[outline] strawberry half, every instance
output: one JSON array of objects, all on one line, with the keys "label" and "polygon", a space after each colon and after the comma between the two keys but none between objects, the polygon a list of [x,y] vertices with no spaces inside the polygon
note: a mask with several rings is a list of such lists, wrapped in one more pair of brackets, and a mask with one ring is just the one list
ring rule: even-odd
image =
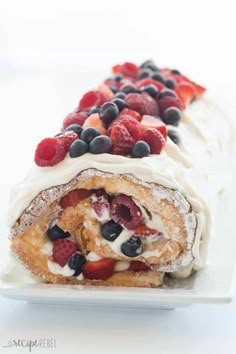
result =
[{"label": "strawberry half", "polygon": [[135,236],[144,237],[156,234],[159,234],[160,232],[154,229],[151,229],[146,226],[146,225],[143,224],[139,226],[135,229],[134,234]]},{"label": "strawberry half", "polygon": [[145,131],[150,128],[154,128],[158,130],[163,136],[165,139],[166,141],[167,137],[167,132],[166,125],[159,119],[152,116],[146,115],[144,115],[142,120],[141,123],[141,130],[143,135]]},{"label": "strawberry half", "polygon": [[175,93],[176,92],[180,99],[181,100],[183,101],[186,106],[190,103],[191,103],[194,98],[195,98],[197,93],[194,87],[195,86],[190,83],[186,82],[182,82],[184,83],[180,83],[175,89]]},{"label": "strawberry half", "polygon": [[104,258],[104,259],[97,261],[93,262],[89,261],[83,266],[83,274],[87,279],[94,280],[105,280],[112,276],[114,272],[115,264],[115,260],[108,258]]},{"label": "strawberry half", "polygon": [[77,189],[70,191],[68,194],[61,198],[60,203],[61,207],[64,209],[68,207],[76,207],[79,202],[87,198],[93,194],[94,192],[93,190],[81,189]]},{"label": "strawberry half", "polygon": [[147,271],[149,268],[144,262],[138,261],[131,261],[128,270],[133,271]]}]

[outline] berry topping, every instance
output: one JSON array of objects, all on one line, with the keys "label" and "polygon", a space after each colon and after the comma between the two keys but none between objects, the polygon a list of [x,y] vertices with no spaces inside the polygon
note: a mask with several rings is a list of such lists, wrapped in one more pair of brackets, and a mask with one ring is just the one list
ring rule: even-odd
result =
[{"label": "berry topping", "polygon": [[150,152],[150,147],[145,141],[139,140],[141,141],[136,142],[134,146],[132,147],[131,152],[131,157],[134,158],[140,158],[149,156]]},{"label": "berry topping", "polygon": [[102,225],[101,230],[102,236],[108,241],[112,242],[119,236],[123,229],[121,225],[117,223],[113,220],[111,220],[106,223]]},{"label": "berry topping", "polygon": [[93,262],[89,261],[83,266],[83,273],[85,277],[86,278],[92,280],[105,280],[112,276],[114,272],[115,265],[115,261],[112,259],[108,258],[104,258],[104,259],[97,261]]},{"label": "berry topping", "polygon": [[115,94],[115,98],[117,98],[124,99],[126,95],[126,93],[121,91],[120,91]]},{"label": "berry topping", "polygon": [[196,91],[194,87],[191,83],[185,82],[184,83],[180,83],[175,89],[175,91],[182,100],[184,101],[185,105],[187,105],[193,101],[195,99],[196,95]]},{"label": "berry topping", "polygon": [[110,138],[108,136],[102,135],[103,136],[98,136],[93,139],[89,145],[89,152],[93,153],[94,154],[108,153],[111,151],[112,147],[112,142]]},{"label": "berry topping", "polygon": [[130,152],[130,148],[128,147],[121,146],[117,145],[113,145],[113,146],[111,150],[111,154],[116,155],[126,156],[129,155]]},{"label": "berry topping", "polygon": [[114,76],[114,80],[117,82],[120,82],[124,77],[122,74],[117,74]]},{"label": "berry topping", "polygon": [[136,119],[136,120],[140,122],[142,120],[142,116],[137,112],[133,110],[126,108],[124,108],[120,114],[119,117],[121,117],[125,115],[129,116]]},{"label": "berry topping", "polygon": [[145,68],[141,70],[137,78],[139,80],[150,77],[151,76],[153,72],[152,70],[148,68]]},{"label": "berry topping", "polygon": [[58,137],[58,139],[62,140],[63,143],[66,151],[68,152],[72,143],[76,140],[78,139],[78,135],[73,131],[66,131],[66,132]]},{"label": "berry topping", "polygon": [[130,116],[127,116],[122,114],[119,119],[119,122],[126,127],[126,128],[133,139],[133,142],[140,140],[141,136],[140,124],[137,120]]},{"label": "berry topping", "polygon": [[153,117],[148,115],[144,115],[142,120],[141,123],[141,128],[142,134],[149,128],[154,128],[158,130],[163,136],[165,139],[166,141],[167,135],[167,131],[166,126],[160,119],[156,118]]},{"label": "berry topping", "polygon": [[121,122],[117,121],[113,123],[109,135],[110,133],[110,138],[113,144],[112,153],[125,156],[129,154],[130,150],[134,144],[135,143],[132,136],[131,135],[127,129]]},{"label": "berry topping", "polygon": [[80,139],[76,140],[71,144],[69,151],[69,155],[71,158],[75,158],[83,155],[87,152],[89,148],[87,143],[82,140],[78,140]]},{"label": "berry topping", "polygon": [[83,130],[83,129],[80,125],[76,124],[73,124],[69,126],[65,129],[65,132],[70,131],[72,131],[76,133],[79,138],[81,134]]},{"label": "berry topping", "polygon": [[111,211],[114,221],[120,224],[130,230],[134,230],[142,221],[142,216],[141,212],[139,208],[135,203],[132,198],[129,197],[121,194],[122,195],[118,195],[112,200],[111,207]]},{"label": "berry topping", "polygon": [[145,86],[144,86],[140,88],[141,93],[142,92],[145,92],[149,94],[151,97],[155,98],[157,94],[158,90],[156,86],[152,84],[149,85]]},{"label": "berry topping", "polygon": [[118,108],[120,113],[126,106],[126,104],[124,100],[125,99],[118,98],[117,97],[113,99],[112,101]]},{"label": "berry topping", "polygon": [[107,102],[109,103],[105,103],[101,108],[100,112],[100,116],[103,122],[106,126],[109,126],[115,118],[117,118],[119,114],[119,110],[117,105],[116,104],[112,102]]},{"label": "berry topping", "polygon": [[38,145],[36,149],[35,154],[34,160],[37,165],[41,167],[49,166],[53,166],[64,159],[66,152],[66,150],[63,141],[59,138],[44,138]]},{"label": "berry topping", "polygon": [[101,135],[105,135],[106,133],[106,129],[104,124],[100,118],[99,114],[97,113],[95,113],[88,117],[84,123],[83,128],[92,127],[96,128],[100,133]]},{"label": "berry topping", "polygon": [[153,85],[157,88],[158,91],[163,90],[161,89],[165,88],[164,84],[151,78],[146,78],[144,79],[143,79],[137,82],[137,88],[139,88],[139,89],[144,86]]},{"label": "berry topping", "polygon": [[153,115],[155,115],[154,116],[159,114],[159,111],[158,106],[156,102],[150,95],[145,92],[144,92],[140,94],[138,93],[131,93],[126,96],[125,101],[129,109],[136,111],[142,115],[146,114]]},{"label": "berry topping", "polygon": [[165,144],[165,140],[163,136],[157,129],[153,128],[150,128],[146,130],[143,135],[143,139],[150,147],[150,153],[153,154],[160,154]]},{"label": "berry topping", "polygon": [[69,232],[65,232],[56,225],[53,225],[55,226],[49,228],[46,233],[47,233],[48,238],[52,241],[56,241],[58,239],[63,239],[69,237],[70,237],[70,233]]},{"label": "berry topping", "polygon": [[[87,92],[81,99],[79,103],[79,109],[82,110],[88,111],[89,110],[94,106],[101,105],[106,102],[107,98],[107,95],[100,90],[94,90]],[[110,91],[108,87],[106,88]],[[113,96],[113,93],[112,94]]]},{"label": "berry topping", "polygon": [[140,238],[138,237],[132,236],[130,239],[123,243],[122,242],[121,249],[122,253],[128,257],[136,257],[140,255],[142,251],[142,243]]},{"label": "berry topping", "polygon": [[165,84],[165,79],[163,75],[159,72],[155,72],[152,76],[151,74],[151,78],[156,81],[161,82],[159,83]]},{"label": "berry topping", "polygon": [[149,268],[144,262],[138,261],[131,261],[128,270],[133,271],[147,271]]},{"label": "berry topping", "polygon": [[146,226],[147,225],[141,224],[143,225],[140,225],[135,229],[134,234],[135,236],[144,237],[156,234],[160,234],[160,232],[154,229],[151,229]]},{"label": "berry topping", "polygon": [[58,263],[61,267],[64,267],[66,265],[70,258],[77,250],[78,249],[76,244],[70,240],[66,239],[59,239],[55,241],[53,245],[53,257],[54,261]]},{"label": "berry topping", "polygon": [[85,263],[86,263],[86,259],[83,255],[79,253],[75,253],[69,260],[68,265],[72,270],[75,270],[74,276],[78,276],[82,271],[82,269]]},{"label": "berry topping", "polygon": [[183,106],[179,98],[168,96],[167,96],[163,98],[158,100],[158,102],[160,113],[161,117],[163,113],[167,108],[172,107],[176,107],[180,109],[181,111],[183,108]]},{"label": "berry topping", "polygon": [[61,198],[60,203],[61,207],[64,209],[68,207],[76,207],[79,202],[89,197],[93,194],[94,191],[93,190],[81,189],[77,189],[70,191],[68,194]]},{"label": "berry topping", "polygon": [[179,135],[176,131],[172,129],[168,129],[168,136],[175,144],[179,145],[180,143],[180,139]]},{"label": "berry topping", "polygon": [[162,90],[161,90],[159,94],[159,98],[158,96],[159,99],[169,96],[173,97],[177,97],[177,96],[176,92],[171,89],[166,88]]},{"label": "berry topping", "polygon": [[163,120],[165,124],[169,125],[178,126],[179,123],[182,115],[181,111],[178,108],[174,107],[169,107],[163,112],[162,116],[162,120]]},{"label": "berry topping", "polygon": [[174,88],[176,85],[176,81],[173,79],[170,78],[166,79],[165,83],[166,87],[170,89],[174,89]]},{"label": "berry topping", "polygon": [[[98,89],[98,90],[103,97],[103,100],[100,100],[100,103],[96,104],[101,106],[102,104],[111,100],[114,98],[114,94],[106,84],[100,84],[97,89]],[[115,81],[111,84],[116,85]]]},{"label": "berry topping", "polygon": [[87,118],[87,112],[73,112],[69,114],[68,114],[66,118],[63,120],[62,131],[63,131],[68,127],[73,124],[76,124],[82,126]]},{"label": "berry topping", "polygon": [[88,144],[96,137],[100,135],[100,133],[96,128],[92,127],[87,127],[89,128],[86,128],[82,131],[81,136],[80,138]]},{"label": "berry topping", "polygon": [[138,90],[137,89],[135,85],[133,84],[126,84],[121,87],[121,92],[124,92],[126,94],[133,93],[137,93]]},{"label": "berry topping", "polygon": [[125,62],[124,64],[120,66],[119,72],[124,75],[124,76],[133,78],[135,79],[138,75],[140,70],[138,66],[134,64],[129,62]]},{"label": "berry topping", "polygon": [[101,106],[96,106],[92,107],[88,114],[88,116],[89,116],[95,113],[100,113]]}]

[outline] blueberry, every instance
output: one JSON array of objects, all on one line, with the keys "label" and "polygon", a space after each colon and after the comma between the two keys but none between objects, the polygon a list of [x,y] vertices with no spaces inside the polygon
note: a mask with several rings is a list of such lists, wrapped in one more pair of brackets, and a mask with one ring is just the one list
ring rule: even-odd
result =
[{"label": "blueberry", "polygon": [[181,72],[178,70],[174,69],[170,71],[172,72],[171,73],[174,75],[181,75]]},{"label": "blueberry", "polygon": [[89,114],[89,116],[95,113],[100,113],[101,106],[93,106],[89,112],[88,116]]},{"label": "blueberry", "polygon": [[126,106],[127,108],[127,106],[124,100],[120,98],[115,98],[111,101],[116,104],[119,110],[120,113]]},{"label": "blueberry", "polygon": [[175,93],[176,92],[168,88],[164,88],[166,89],[161,90],[159,94],[159,97],[158,98],[160,99],[167,96],[176,97],[177,97],[177,94]]},{"label": "blueberry", "polygon": [[68,263],[68,266],[73,270],[75,270],[74,276],[78,276],[82,271],[82,269],[85,263],[86,263],[86,259],[82,254],[78,253],[75,253],[70,259]]},{"label": "blueberry", "polygon": [[113,79],[117,82],[119,82],[124,78],[122,74],[116,74]]},{"label": "blueberry", "polygon": [[106,223],[102,225],[101,229],[102,237],[109,241],[112,242],[119,236],[123,229],[121,225],[112,220],[111,220]]},{"label": "blueberry", "polygon": [[145,68],[141,70],[137,78],[139,80],[150,77],[153,73],[153,71],[147,68]]},{"label": "blueberry", "polygon": [[140,255],[142,251],[142,245],[141,240],[139,237],[133,236],[130,239],[123,243],[122,242],[121,249],[122,253],[129,257],[136,257]]},{"label": "blueberry", "polygon": [[119,98],[124,99],[126,97],[126,93],[124,92],[119,91],[119,93],[118,91],[115,95],[115,98]]},{"label": "blueberry", "polygon": [[132,147],[131,152],[131,157],[134,158],[140,158],[144,157],[149,156],[150,152],[150,145],[145,142],[141,140],[137,142],[136,142],[134,146]]},{"label": "blueberry", "polygon": [[164,84],[165,82],[165,80],[162,74],[158,72],[156,72],[152,74],[151,77],[153,80],[158,81]]},{"label": "blueberry", "polygon": [[180,139],[179,135],[176,131],[172,129],[168,129],[168,136],[175,144],[179,145],[180,143]]},{"label": "blueberry", "polygon": [[69,232],[65,232],[56,225],[54,225],[54,226],[48,229],[46,233],[47,233],[48,238],[52,241],[56,241],[58,239],[63,239],[69,237],[70,237],[70,233]]},{"label": "blueberry", "polygon": [[118,92],[118,90],[115,86],[109,85],[110,90],[114,93],[114,94]]},{"label": "blueberry", "polygon": [[181,118],[182,113],[181,112],[178,108],[174,107],[170,107],[166,109],[163,114],[162,117],[163,122],[168,125],[178,126],[179,122]]},{"label": "blueberry", "polygon": [[82,140],[78,140],[80,139],[73,141],[70,147],[69,154],[71,158],[75,158],[80,156],[88,152],[88,144]]},{"label": "blueberry", "polygon": [[96,128],[92,127],[87,127],[89,128],[85,128],[81,134],[81,140],[85,141],[88,144],[96,137],[100,135],[100,133]]},{"label": "blueberry", "polygon": [[78,136],[79,138],[81,134],[83,130],[83,129],[80,125],[76,124],[73,124],[69,126],[64,130],[67,131],[74,131]]},{"label": "blueberry", "polygon": [[107,127],[119,114],[119,110],[116,104],[112,102],[107,102],[102,105],[100,113],[100,116],[102,120],[105,124]]},{"label": "blueberry", "polygon": [[94,154],[109,153],[112,147],[112,143],[110,138],[108,136],[102,135],[94,138],[89,145],[89,152],[93,153]]},{"label": "blueberry", "polygon": [[137,93],[138,91],[136,87],[134,86],[136,85],[130,84],[126,84],[121,87],[121,91],[127,93],[125,94],[132,93]]},{"label": "blueberry", "polygon": [[141,87],[140,91],[143,92],[147,92],[150,96],[155,98],[157,94],[158,91],[155,85],[151,84],[146,86]]},{"label": "blueberry", "polygon": [[153,71],[157,71],[159,70],[157,66],[155,64],[153,60],[148,60],[146,61],[141,64],[141,68],[147,68],[152,70]]},{"label": "blueberry", "polygon": [[167,88],[172,89],[176,86],[176,84],[175,80],[168,78],[167,80],[166,78],[165,84]]}]

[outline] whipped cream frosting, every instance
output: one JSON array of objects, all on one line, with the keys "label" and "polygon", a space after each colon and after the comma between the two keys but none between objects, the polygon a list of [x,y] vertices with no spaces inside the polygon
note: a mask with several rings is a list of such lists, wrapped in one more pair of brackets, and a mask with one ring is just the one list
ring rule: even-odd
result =
[{"label": "whipped cream frosting", "polygon": [[[33,166],[28,175],[23,181],[12,189],[8,219],[8,225],[12,227],[24,210],[41,191],[50,187],[67,183],[79,173],[88,169],[93,168],[104,172],[116,174],[130,174],[144,182],[156,183],[180,192],[192,206],[197,218],[197,229],[193,249],[194,260],[193,265],[194,269],[200,269],[205,262],[208,239],[212,231],[211,218],[214,211],[215,200],[226,182],[225,165],[231,149],[229,143],[232,130],[229,122],[219,108],[208,98],[203,98],[189,106],[184,112],[184,116],[177,129],[170,125],[170,129],[176,129],[182,141],[179,146],[175,144],[168,138],[164,149],[160,155],[153,155],[140,159],[136,159],[110,154],[93,155],[88,153],[78,158],[72,159],[67,155],[63,161],[52,167],[43,167]],[[160,192],[157,197],[161,199]],[[163,199],[167,196],[163,194]]]}]

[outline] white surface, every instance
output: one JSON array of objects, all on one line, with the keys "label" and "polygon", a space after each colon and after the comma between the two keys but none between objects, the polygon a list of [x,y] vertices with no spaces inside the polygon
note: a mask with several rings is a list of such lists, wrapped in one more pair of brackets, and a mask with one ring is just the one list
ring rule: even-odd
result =
[{"label": "white surface", "polygon": [[[173,1],[146,0],[144,4],[120,0],[117,4],[107,1],[94,2],[95,8],[91,6],[91,2],[66,1],[66,6],[64,1],[42,1],[38,4],[28,0],[16,1],[10,0],[1,5],[0,18],[0,99],[1,134],[0,145],[1,171],[0,224],[3,220],[9,186],[24,175],[33,158],[33,147],[42,137],[55,131],[55,122],[61,120],[76,104],[82,88],[89,88],[93,82],[86,77],[86,72],[89,65],[91,73],[96,73],[98,80],[108,73],[108,66],[127,58],[141,60],[154,56],[161,65],[177,66],[209,88],[228,104],[224,107],[230,112],[235,112],[235,64],[236,60],[235,39],[235,21],[234,0],[217,1],[201,0],[193,3],[187,0]],[[0,298],[0,353],[28,353],[28,349],[11,348],[1,348],[11,339],[57,338],[57,350],[32,349],[32,353],[93,353],[114,354],[118,353],[183,354],[234,354],[236,350],[236,302],[226,305],[197,305],[174,311],[112,309],[87,307],[35,305]],[[6,235],[0,232],[0,259],[4,259],[2,243]],[[228,260],[222,256],[222,263]]]}]

